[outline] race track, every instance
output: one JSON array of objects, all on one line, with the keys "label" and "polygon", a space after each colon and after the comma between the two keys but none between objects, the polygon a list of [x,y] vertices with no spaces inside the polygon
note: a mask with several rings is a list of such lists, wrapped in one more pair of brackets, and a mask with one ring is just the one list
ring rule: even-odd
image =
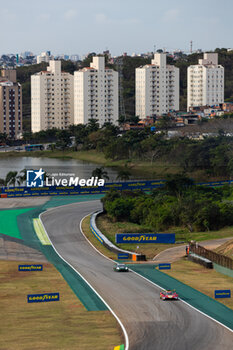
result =
[{"label": "race track", "polygon": [[129,350],[136,350],[207,350],[232,350],[233,338],[233,333],[180,301],[170,302],[164,302],[159,299],[159,289],[155,286],[133,273],[117,273],[113,271],[114,263],[108,260],[95,251],[82,235],[79,228],[81,219],[86,215],[101,208],[100,201],[92,201],[68,205],[50,210],[42,214],[41,218],[51,241],[60,255],[74,267],[97,291],[119,317],[125,327],[129,337]]}]

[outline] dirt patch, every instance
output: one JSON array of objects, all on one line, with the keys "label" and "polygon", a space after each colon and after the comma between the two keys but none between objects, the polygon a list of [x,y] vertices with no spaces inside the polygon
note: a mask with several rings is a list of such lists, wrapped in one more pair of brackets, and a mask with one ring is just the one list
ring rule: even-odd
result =
[{"label": "dirt patch", "polygon": [[30,207],[38,206],[43,204],[47,202],[47,201],[51,198],[47,196],[45,197],[36,197],[28,198],[30,197],[24,198],[25,197],[15,198],[0,198],[0,209],[11,208]]},{"label": "dirt patch", "polygon": [[47,260],[43,254],[35,249],[34,249],[14,240],[11,238],[3,235],[0,239],[0,260],[22,261],[24,260],[29,261],[47,262]]}]

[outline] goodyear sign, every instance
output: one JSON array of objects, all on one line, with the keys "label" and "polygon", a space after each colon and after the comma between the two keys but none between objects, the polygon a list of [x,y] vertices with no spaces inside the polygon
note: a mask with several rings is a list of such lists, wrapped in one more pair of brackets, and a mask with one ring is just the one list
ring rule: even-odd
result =
[{"label": "goodyear sign", "polygon": [[215,298],[231,298],[231,290],[215,290]]},{"label": "goodyear sign", "polygon": [[159,264],[159,270],[166,270],[171,269],[171,264],[169,263],[162,263],[164,264]]},{"label": "goodyear sign", "polygon": [[43,269],[43,265],[18,265],[18,271],[42,271]]},{"label": "goodyear sign", "polygon": [[44,302],[59,301],[59,293],[46,293],[44,294],[35,294],[27,295],[27,302],[29,303],[40,302]]},{"label": "goodyear sign", "polygon": [[117,234],[115,235],[115,239],[116,243],[165,243],[175,243],[175,234],[173,233],[154,233],[150,234],[144,233],[135,233],[131,234]]},{"label": "goodyear sign", "polygon": [[125,253],[119,253],[118,256],[118,260],[123,259],[121,260],[128,259],[129,258],[129,254]]}]

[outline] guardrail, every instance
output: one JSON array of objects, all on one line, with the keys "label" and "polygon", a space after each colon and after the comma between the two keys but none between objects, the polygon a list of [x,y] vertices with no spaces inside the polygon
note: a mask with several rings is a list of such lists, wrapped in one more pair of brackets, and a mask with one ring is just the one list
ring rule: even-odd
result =
[{"label": "guardrail", "polygon": [[90,223],[90,227],[91,231],[94,235],[100,242],[102,244],[108,249],[113,252],[117,254],[122,253],[127,253],[131,259],[139,261],[140,259],[141,261],[146,260],[146,259],[145,255],[143,255],[129,251],[121,249],[116,246],[109,240],[106,237],[97,227],[96,223],[96,219],[97,215],[101,214],[104,211],[100,211],[93,213],[91,216]]},{"label": "guardrail", "polygon": [[190,251],[207,259],[217,264],[230,269],[233,270],[233,260],[230,258],[221,254],[219,254],[210,250],[207,249],[195,243],[191,243],[190,246]]}]

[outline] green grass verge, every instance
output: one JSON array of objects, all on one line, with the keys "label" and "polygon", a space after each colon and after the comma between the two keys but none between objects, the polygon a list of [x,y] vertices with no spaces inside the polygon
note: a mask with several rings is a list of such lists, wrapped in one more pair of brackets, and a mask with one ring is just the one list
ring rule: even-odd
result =
[{"label": "green grass verge", "polygon": [[97,226],[102,233],[112,242],[117,246],[122,249],[147,255],[147,259],[151,259],[159,253],[164,250],[175,245],[172,244],[115,244],[115,233],[125,233],[148,232],[148,228],[133,223],[125,222],[113,222],[108,218],[106,214],[97,217],[97,221],[96,222]]},{"label": "green grass verge", "polygon": [[[174,278],[175,278],[208,296],[214,299],[214,293],[215,289],[229,289],[233,290],[233,279],[216,271],[213,269],[208,269],[200,265],[187,260],[183,258],[176,262],[172,263],[171,270],[163,270],[163,272]],[[233,298],[225,299],[216,299],[221,303],[230,308],[233,309]]]},{"label": "green grass verge", "polygon": [[90,217],[92,216],[88,215],[82,222],[82,228],[83,232],[87,238],[97,249],[99,251],[106,256],[114,260],[118,259],[117,258],[117,255],[109,250],[98,241],[91,231],[90,226]]},{"label": "green grass verge", "polygon": [[[18,272],[18,266],[19,262],[0,261],[0,299],[1,319],[5,321],[1,323],[0,335],[1,339],[1,350],[40,350],[54,349],[59,350],[70,349],[81,350],[104,349],[111,350],[117,345],[123,343],[120,327],[115,319],[109,311],[87,312],[84,307],[64,281],[62,277],[52,265],[48,264],[43,264],[44,271],[40,272]],[[27,304],[27,294],[46,293],[60,292],[60,302]]]},{"label": "green grass verge", "polygon": [[[97,226],[100,230],[109,240],[115,244],[115,233],[125,233],[150,232],[148,228],[143,226],[128,222],[115,222],[110,219],[106,214],[97,216]],[[206,240],[216,239],[220,238],[231,237],[233,236],[233,227],[229,227],[222,229],[218,231],[200,232],[196,232],[190,233],[185,229],[175,227],[165,231],[168,232],[172,232],[176,233],[176,241],[187,242],[191,240],[195,240],[199,242]],[[170,244],[116,244],[120,248],[136,252],[146,255],[147,259],[152,259],[156,255],[162,251],[166,249],[178,245]]]},{"label": "green grass verge", "polygon": [[14,238],[22,239],[18,226],[17,221],[17,217],[22,214],[27,212],[33,209],[34,208],[26,208],[22,209],[18,209],[2,210],[0,212],[0,233],[3,234],[7,235]]}]

